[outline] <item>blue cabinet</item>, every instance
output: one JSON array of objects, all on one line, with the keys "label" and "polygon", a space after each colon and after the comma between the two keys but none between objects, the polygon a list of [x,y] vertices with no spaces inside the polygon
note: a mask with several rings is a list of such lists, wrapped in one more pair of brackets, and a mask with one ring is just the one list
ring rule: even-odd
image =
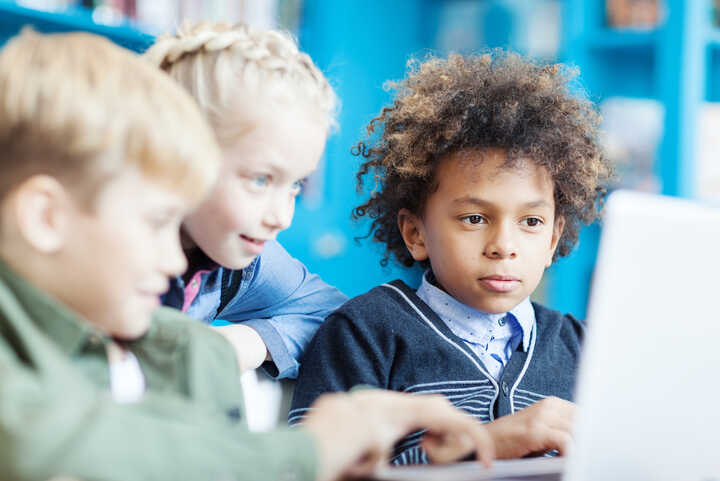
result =
[{"label": "blue cabinet", "polygon": [[[564,32],[562,60],[576,64],[581,69],[581,82],[596,103],[613,96],[652,98],[664,105],[664,131],[655,165],[655,172],[660,184],[661,193],[674,196],[691,197],[695,196],[697,135],[697,126],[702,102],[720,99],[720,77],[713,75],[720,66],[718,55],[719,32],[712,24],[713,10],[712,0],[664,0],[664,21],[651,30],[611,29],[605,25],[605,0],[567,0],[564,7]],[[594,264],[599,228],[595,226],[583,233],[579,249],[568,259],[560,262],[551,269],[548,302],[554,307],[584,316],[589,282]]]},{"label": "blue cabinet", "polygon": [[[364,137],[363,127],[391,97],[381,89],[384,80],[402,78],[405,60],[411,56],[444,49],[437,39],[437,29],[449,4],[466,10],[469,17],[484,9],[506,22],[518,20],[501,7],[530,8],[533,2],[487,1],[483,2],[433,1],[364,2],[362,8],[353,2],[325,2],[309,0],[305,2],[304,22],[300,38],[302,45],[333,80],[343,101],[340,132],[331,137],[326,153],[326,171],[321,174],[324,188],[311,207],[300,201],[296,222],[281,238],[293,254],[303,259],[311,268],[352,296],[380,282],[404,273],[403,269],[382,270],[378,264],[382,248],[365,239],[362,246],[354,245],[352,237],[364,232],[349,221],[350,209],[361,200],[353,188],[358,160],[349,154],[351,144]],[[720,66],[720,32],[711,26],[712,0],[667,0],[664,5],[665,17],[660,26],[649,30],[611,29],[605,25],[605,0],[563,0],[562,5],[562,31],[559,60],[577,65],[581,72],[579,83],[595,103],[614,96],[656,99],[665,106],[664,133],[655,166],[663,194],[690,197],[694,196],[696,125],[701,101],[720,99],[720,76],[712,75]],[[601,227],[594,225],[581,232],[579,246],[569,258],[561,260],[549,270],[541,295],[548,304],[560,310],[584,317]],[[466,50],[471,51],[490,45],[522,49],[508,32],[508,25],[487,22],[486,14],[479,28],[485,35],[479,42],[471,32]]]},{"label": "blue cabinet", "polygon": [[0,0],[0,45],[4,44],[9,38],[17,34],[24,26],[29,26],[37,31],[47,33],[75,31],[80,30],[102,35],[107,37],[117,44],[138,52],[143,52],[153,43],[154,37],[142,32],[128,23],[115,26],[111,26],[100,24],[94,21],[91,12],[86,9],[76,7],[72,7],[56,12],[48,12],[22,7],[11,1]]},{"label": "blue cabinet", "polygon": [[[528,53],[513,33],[526,28],[528,20],[518,17],[519,9],[544,8],[554,2],[547,0],[405,0],[368,2],[304,0],[299,35],[302,49],[308,52],[329,77],[343,102],[339,117],[340,128],[328,140],[323,167],[311,182],[309,190],[298,202],[294,224],[279,238],[292,254],[351,296],[397,276],[416,283],[419,273],[394,266],[382,267],[379,262],[384,248],[366,239],[359,244],[354,239],[367,233],[367,223],[357,224],[350,220],[351,209],[368,195],[355,192],[355,173],[361,161],[349,153],[353,144],[365,138],[365,126],[393,96],[382,87],[386,80],[403,78],[408,59],[465,45],[464,51],[475,51],[490,46],[508,47]],[[665,17],[660,26],[649,30],[617,30],[606,27],[605,0],[561,0],[562,33],[558,58],[581,68],[579,83],[595,103],[614,96],[656,99],[665,106],[664,134],[655,166],[663,194],[690,197],[694,196],[696,133],[700,103],[720,100],[720,57],[720,30],[712,26],[712,0],[665,0]],[[0,0],[0,44],[28,24],[43,32],[84,30],[104,35],[134,51],[144,51],[154,39],[129,24],[114,26],[96,24],[87,10],[75,9],[59,13],[38,12]],[[550,268],[538,297],[555,308],[584,317],[600,230],[598,225],[583,230],[577,251]]]},{"label": "blue cabinet", "polygon": [[293,225],[279,236],[280,240],[292,254],[302,260],[312,272],[317,272],[327,281],[351,296],[363,293],[375,285],[399,277],[412,281],[417,275],[394,266],[392,261],[386,269],[379,264],[383,248],[367,239],[358,244],[354,239],[367,233],[367,224],[358,225],[350,220],[351,209],[366,198],[355,191],[355,173],[361,161],[349,153],[354,143],[365,138],[365,126],[391,99],[391,94],[383,90],[385,80],[402,78],[409,56],[428,47],[428,40],[433,34],[435,1],[402,0],[369,2],[305,0],[299,38],[302,50],[306,50],[329,78],[342,102],[339,118],[339,130],[329,136],[323,166],[311,183],[316,185],[299,200]]}]

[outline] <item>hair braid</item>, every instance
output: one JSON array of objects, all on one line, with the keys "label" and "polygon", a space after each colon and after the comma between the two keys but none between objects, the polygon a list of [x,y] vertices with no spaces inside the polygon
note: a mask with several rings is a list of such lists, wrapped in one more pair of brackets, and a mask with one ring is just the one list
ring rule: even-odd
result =
[{"label": "hair braid", "polygon": [[[278,31],[256,30],[244,24],[233,25],[201,23],[196,25],[184,24],[175,35],[164,35],[144,54],[148,60],[168,73],[190,90],[207,113],[222,110],[227,99],[235,95],[237,89],[253,87],[257,89],[270,91],[273,83],[283,83],[281,91],[288,91],[287,85],[295,92],[295,101],[306,99],[326,116],[329,126],[335,124],[334,116],[338,100],[328,81],[309,56],[299,50],[295,41],[290,35]],[[220,78],[225,73],[220,64],[230,65],[230,70],[237,76],[231,80]],[[238,77],[244,80],[240,85],[234,80]],[[232,94],[225,90],[233,89]]]}]

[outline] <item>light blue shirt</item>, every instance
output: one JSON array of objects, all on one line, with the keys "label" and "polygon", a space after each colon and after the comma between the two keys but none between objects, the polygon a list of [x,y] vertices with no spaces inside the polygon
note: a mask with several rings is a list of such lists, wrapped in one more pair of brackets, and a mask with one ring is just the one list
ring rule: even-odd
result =
[{"label": "light blue shirt", "polygon": [[535,313],[529,298],[525,299],[507,313],[488,313],[469,307],[434,285],[428,279],[429,271],[424,275],[417,294],[440,318],[456,336],[463,340],[481,360],[488,371],[495,379],[499,379],[513,352],[522,344],[522,351],[527,351],[535,321]]},{"label": "light blue shirt", "polygon": [[[186,311],[187,315],[213,325],[221,325],[229,323],[242,323],[253,328],[259,333],[272,357],[277,373],[270,365],[268,373],[278,378],[294,378],[298,376],[299,362],[307,345],[324,319],[348,299],[341,292],[323,282],[317,275],[311,274],[303,264],[289,255],[283,247],[275,241],[266,242],[264,250],[249,266],[241,270],[231,270],[216,266],[201,276],[199,292]],[[163,304],[180,309],[184,306],[185,282],[179,277],[171,280],[169,292],[163,297]],[[228,295],[228,302],[222,307],[222,294],[225,289]]]}]

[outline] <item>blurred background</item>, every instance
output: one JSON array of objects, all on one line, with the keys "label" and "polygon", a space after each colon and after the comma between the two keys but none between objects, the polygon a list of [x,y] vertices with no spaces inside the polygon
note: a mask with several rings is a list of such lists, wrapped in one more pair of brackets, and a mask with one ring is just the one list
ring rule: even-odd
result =
[{"label": "blurred background", "polygon": [[[576,92],[597,102],[604,119],[602,140],[620,175],[615,186],[715,202],[720,200],[720,71],[720,0],[216,0],[0,0],[0,44],[29,24],[43,32],[85,30],[101,34],[134,51],[144,51],[159,33],[174,30],[183,20],[244,21],[256,26],[290,30],[329,78],[342,101],[338,130],[329,138],[323,162],[300,199],[292,227],[280,235],[280,241],[311,270],[352,297],[380,283],[400,277],[415,285],[420,275],[395,266],[380,267],[382,248],[365,240],[358,244],[354,239],[367,233],[367,224],[352,223],[349,212],[362,201],[355,189],[354,174],[360,161],[349,153],[353,144],[365,137],[365,126],[390,100],[391,94],[383,89],[384,81],[402,78],[409,58],[505,47],[544,61],[564,61],[581,69]],[[586,227],[573,254],[552,266],[534,297],[552,307],[584,318],[601,226]]]}]

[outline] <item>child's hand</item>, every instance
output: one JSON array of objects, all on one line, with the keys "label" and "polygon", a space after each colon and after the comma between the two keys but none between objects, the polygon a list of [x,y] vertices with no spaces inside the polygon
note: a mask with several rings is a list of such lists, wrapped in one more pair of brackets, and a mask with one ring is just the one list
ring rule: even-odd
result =
[{"label": "child's hand", "polygon": [[319,479],[325,481],[337,479],[347,476],[366,476],[372,473],[380,466],[386,465],[394,444],[408,434],[421,429],[427,429],[423,445],[433,462],[453,462],[473,452],[488,467],[494,455],[493,442],[486,428],[453,406],[443,396],[415,396],[394,392],[370,389],[349,393],[338,393],[321,396],[313,405],[302,426],[316,437],[319,454]]},{"label": "child's hand", "polygon": [[495,442],[497,457],[501,459],[506,458],[517,458],[536,453],[540,454],[552,450],[558,450],[561,455],[565,454],[572,441],[571,430],[576,407],[573,403],[554,397],[549,397],[511,415],[501,417],[485,425],[490,432]]},{"label": "child's hand", "polygon": [[265,360],[269,360],[269,354],[267,348],[259,334],[253,328],[240,324],[232,324],[224,326],[211,326],[211,328],[222,334],[232,345],[235,351],[238,362],[240,373],[250,370],[258,368]]}]

